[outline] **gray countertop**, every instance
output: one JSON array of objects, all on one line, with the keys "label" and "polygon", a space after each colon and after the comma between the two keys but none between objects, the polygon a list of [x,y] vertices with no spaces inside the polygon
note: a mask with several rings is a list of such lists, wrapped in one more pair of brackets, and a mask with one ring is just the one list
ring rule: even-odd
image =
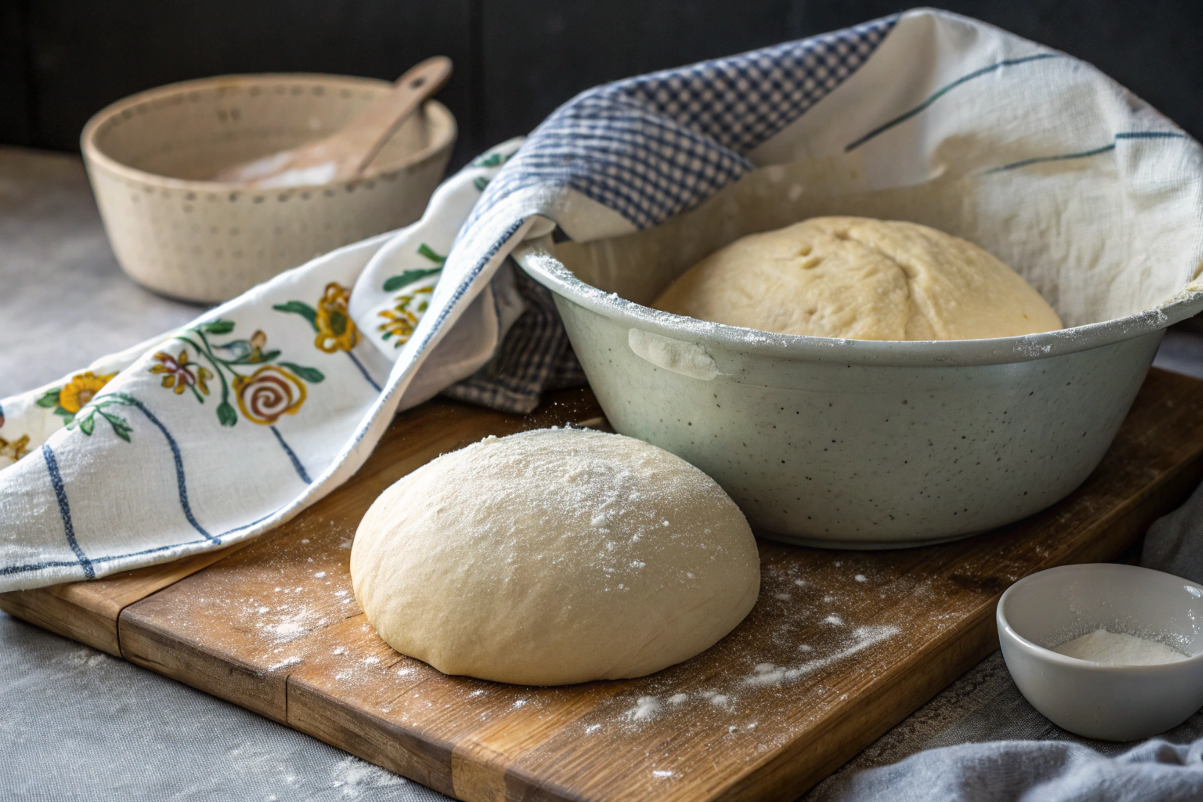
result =
[{"label": "gray countertop", "polygon": [[[313,739],[153,673],[50,634],[0,613],[0,760],[0,799],[18,799],[391,800],[444,799],[441,795],[372,766]],[[157,297],[132,283],[121,272],[108,245],[78,157],[9,148],[0,149],[0,399],[47,383],[95,359],[193,319],[203,308]],[[1078,739],[1047,722],[1019,695],[997,651],[806,796],[813,800],[837,798],[842,775],[899,760],[923,749],[969,742],[1008,739]],[[1203,336],[1186,327],[1169,332],[1154,364],[1203,378]],[[1203,713],[1166,736],[1177,743],[1203,736]],[[1115,752],[1125,747],[1091,743],[1102,751]]]}]

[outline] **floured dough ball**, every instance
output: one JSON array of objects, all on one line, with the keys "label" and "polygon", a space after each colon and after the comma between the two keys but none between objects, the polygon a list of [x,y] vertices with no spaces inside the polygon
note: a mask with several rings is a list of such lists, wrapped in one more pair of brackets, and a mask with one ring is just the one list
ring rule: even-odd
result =
[{"label": "floured dough ball", "polygon": [[383,640],[399,652],[423,660],[443,672],[517,684],[553,685],[642,676],[690,658],[714,644],[736,626],[754,606],[759,590],[759,559],[754,537],[739,508],[709,476],[669,452],[630,437],[578,429],[544,429],[484,441],[442,456],[398,481],[377,499],[362,520],[353,545],[350,567],[356,599]]},{"label": "floured dough ball", "polygon": [[869,340],[963,340],[1008,337],[1063,328],[1060,318],[1035,289],[1000,260],[970,242],[918,224],[853,217],[819,217],[773,231],[746,236],[711,254],[677,279],[651,304],[657,309],[702,320],[778,333]]}]

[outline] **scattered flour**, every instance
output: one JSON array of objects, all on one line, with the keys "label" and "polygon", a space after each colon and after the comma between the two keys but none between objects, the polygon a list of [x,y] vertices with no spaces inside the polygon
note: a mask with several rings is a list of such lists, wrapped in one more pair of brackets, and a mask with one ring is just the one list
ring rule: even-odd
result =
[{"label": "scattered flour", "polygon": [[817,658],[794,667],[787,668],[768,663],[760,663],[755,666],[752,674],[744,678],[743,684],[752,686],[782,685],[799,679],[893,637],[902,631],[896,626],[877,626],[875,627],[859,627],[852,632],[852,644],[825,657]]},{"label": "scattered flour", "polygon": [[662,706],[656,697],[650,696],[638,697],[635,707],[626,712],[627,718],[633,721],[643,720],[653,718],[662,710]]},{"label": "scattered flour", "polygon": [[304,609],[285,616],[279,622],[272,624],[264,624],[260,630],[277,642],[286,642],[299,638],[325,622],[317,620],[309,610]]},{"label": "scattered flour", "polygon": [[299,664],[303,661],[300,656],[293,656],[280,661],[267,667],[269,671],[274,671]]},{"label": "scattered flour", "polygon": [[63,660],[74,667],[95,667],[108,661],[108,657],[102,653],[88,648],[66,654]]},{"label": "scattered flour", "polygon": [[349,755],[334,766],[331,777],[331,786],[340,789],[344,798],[354,799],[369,790],[406,784],[408,781],[383,769]]},{"label": "scattered flour", "polygon": [[842,626],[844,623],[841,617],[837,615],[833,614],[823,619],[824,623],[826,623],[837,626]]}]

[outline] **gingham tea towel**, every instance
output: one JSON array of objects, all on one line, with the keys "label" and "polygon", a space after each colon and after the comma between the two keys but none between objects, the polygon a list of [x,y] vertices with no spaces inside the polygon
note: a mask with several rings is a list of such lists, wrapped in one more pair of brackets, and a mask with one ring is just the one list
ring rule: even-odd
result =
[{"label": "gingham tea towel", "polygon": [[[585,92],[558,110],[524,141],[500,145],[440,186],[422,219],[406,229],[349,246],[282,275],[156,341],[100,361],[47,387],[2,402],[0,492],[0,591],[82,579],[172,559],[254,536],[288,519],[341,484],[361,466],[396,412],[442,392],[515,412],[531,408],[544,388],[580,379],[547,293],[520,274],[506,256],[521,239],[553,229],[577,242],[620,235],[663,222],[754,170],[802,160],[846,161],[870,188],[906,186],[946,173],[999,171],[1046,181],[1040,188],[1092,187],[1073,172],[1083,165],[1103,165],[1133,189],[1130,199],[1164,230],[1165,254],[1196,253],[1200,196],[1199,146],[1164,118],[1088,65],[977,21],[921,9],[814,38],[617,82]],[[1082,225],[1107,226],[1107,215],[1084,207]],[[1013,192],[1032,192],[1032,186],[1012,181]]]}]

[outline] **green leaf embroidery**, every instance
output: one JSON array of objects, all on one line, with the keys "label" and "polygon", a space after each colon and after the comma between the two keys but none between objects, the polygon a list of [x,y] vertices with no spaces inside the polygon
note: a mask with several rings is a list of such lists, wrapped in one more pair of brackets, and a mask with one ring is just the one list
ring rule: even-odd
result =
[{"label": "green leaf embroidery", "polygon": [[234,330],[235,325],[233,321],[217,320],[209,321],[201,324],[198,329],[205,333],[217,335],[226,334]]},{"label": "green leaf embroidery", "polygon": [[478,157],[471,162],[471,165],[477,167],[495,167],[503,165],[510,158],[512,154],[505,154],[501,152],[485,153]]},{"label": "green leaf embroidery", "polygon": [[481,176],[474,179],[473,184],[478,191],[483,192],[487,186],[489,181],[486,177]]},{"label": "green leaf embroidery", "polygon": [[383,289],[386,292],[391,292],[402,288],[424,277],[441,272],[441,266],[440,268],[422,269],[414,269],[405,271],[401,274],[391,277],[384,282]]},{"label": "green leaf embroidery", "polygon": [[102,410],[99,412],[111,425],[115,434],[126,442],[130,442],[130,432],[132,432],[132,428],[124,418],[113,413]]},{"label": "green leaf embroidery", "polygon": [[128,405],[134,403],[131,397],[118,393],[96,398],[65,425],[68,430],[78,429],[85,435],[90,437],[93,433],[95,428],[95,416],[98,412],[110,425],[116,435],[127,442],[131,441],[130,434],[133,430],[127,420],[117,414],[106,411],[106,407],[114,405]]},{"label": "green leaf embroidery", "polygon": [[47,391],[41,398],[37,399],[36,404],[41,407],[46,408],[53,408],[58,407],[61,388],[54,388]]},{"label": "green leaf embroidery", "polygon": [[316,310],[309,305],[299,301],[290,301],[282,304],[274,305],[273,309],[281,312],[298,314],[306,318],[316,331],[317,330],[316,317]]},{"label": "green leaf embroidery", "polygon": [[446,256],[440,255],[423,242],[418,249],[418,254],[428,259],[441,267],[446,263]]},{"label": "green leaf embroidery", "polygon": [[229,352],[232,356],[228,361],[232,363],[245,363],[254,349],[249,340],[241,339],[222,344],[214,344],[211,348]]},{"label": "green leaf embroidery", "polygon": [[233,426],[237,423],[238,417],[236,411],[228,402],[224,400],[217,408],[217,416],[222,426]]},{"label": "green leaf embroidery", "polygon": [[58,405],[54,410],[54,414],[63,418],[66,423],[70,423],[74,420],[75,414]]},{"label": "green leaf embroidery", "polygon": [[325,379],[324,374],[318,370],[314,368],[302,366],[289,362],[281,362],[280,365],[292,371],[299,377],[306,381],[313,383],[320,383]]},{"label": "green leaf embroidery", "polygon": [[228,343],[212,345],[212,349],[218,349],[230,352],[232,356],[230,359],[224,359],[222,363],[228,365],[245,364],[259,364],[271,361],[280,354],[280,350],[266,351],[259,351],[248,340],[236,340]]}]

